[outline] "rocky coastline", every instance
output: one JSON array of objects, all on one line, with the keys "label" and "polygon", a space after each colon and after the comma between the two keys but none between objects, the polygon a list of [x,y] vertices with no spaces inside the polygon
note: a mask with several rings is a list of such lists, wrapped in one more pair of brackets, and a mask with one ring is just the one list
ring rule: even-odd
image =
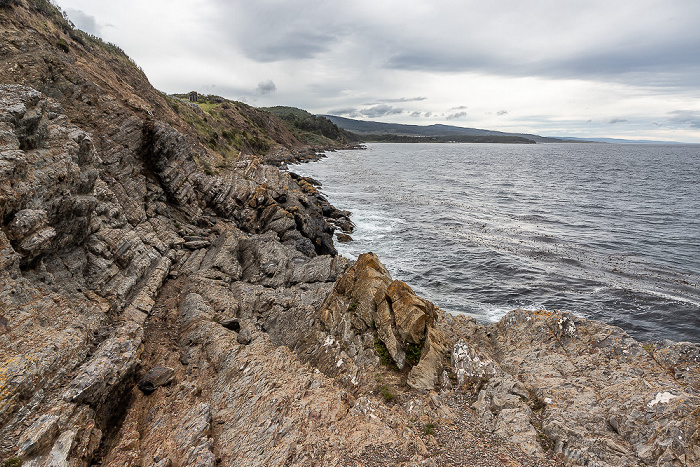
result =
[{"label": "rocky coastline", "polygon": [[[241,121],[257,120],[269,133],[249,138],[234,157],[223,155],[224,139],[204,141],[181,110],[149,84],[142,72],[121,54],[74,31],[57,12],[36,1],[18,0],[0,4],[0,464],[8,466],[86,466],[90,465],[199,466],[234,465],[269,466],[620,465],[700,465],[700,346],[688,342],[639,343],[618,328],[559,312],[512,311],[496,324],[484,325],[464,316],[452,316],[414,293],[408,284],[392,278],[377,256],[368,252],[353,263],[336,254],[334,232],[352,233],[351,214],[333,207],[318,189],[318,182],[280,169],[278,164],[320,157],[317,149],[305,147],[275,119],[247,108]],[[272,147],[256,151],[263,135]]]}]

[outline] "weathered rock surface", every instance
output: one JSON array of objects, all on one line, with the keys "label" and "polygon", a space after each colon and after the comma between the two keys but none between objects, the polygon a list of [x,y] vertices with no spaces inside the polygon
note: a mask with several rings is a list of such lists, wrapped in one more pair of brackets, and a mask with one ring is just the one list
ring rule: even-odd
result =
[{"label": "weathered rock surface", "polygon": [[[334,254],[333,227],[352,233],[350,214],[333,208],[318,190],[317,183],[264,164],[267,155],[245,152],[210,171],[204,162],[224,159],[199,143],[196,134],[127,58],[75,31],[41,2],[17,0],[0,5],[0,378],[0,462],[19,457],[25,466],[145,465],[149,466],[220,465],[405,465],[697,465],[700,454],[698,423],[700,350],[696,344],[664,342],[641,346],[617,328],[559,313],[514,311],[497,324],[483,326],[469,318],[447,315],[390,275],[375,254],[361,255],[354,264]],[[276,162],[292,144],[286,133],[272,151]],[[68,52],[56,45],[59,39],[68,44]]]},{"label": "weathered rock surface", "polygon": [[542,455],[539,440],[569,463],[580,465],[697,465],[700,460],[700,422],[697,417],[700,404],[697,381],[700,346],[687,343],[642,346],[620,329],[599,322],[581,319],[570,314],[516,310],[510,313],[498,323],[487,327],[478,325],[453,348],[453,361],[460,386],[463,379],[484,378],[483,386],[474,407],[492,432],[516,440],[529,454]]}]

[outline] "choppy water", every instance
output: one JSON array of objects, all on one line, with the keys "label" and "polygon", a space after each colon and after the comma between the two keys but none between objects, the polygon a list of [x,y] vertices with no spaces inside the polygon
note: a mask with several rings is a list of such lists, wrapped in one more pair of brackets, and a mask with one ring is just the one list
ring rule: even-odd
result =
[{"label": "choppy water", "polygon": [[293,166],[289,169],[323,182],[322,190],[336,207],[352,211],[356,229],[353,243],[336,245],[341,253],[351,258],[368,251],[376,252],[395,278],[406,281],[415,291],[449,312],[470,314],[481,321],[495,321],[513,308],[560,310],[618,325],[639,340],[666,339],[700,342],[700,146],[584,144],[503,145],[497,144],[369,144],[367,150],[337,152],[318,162]]}]

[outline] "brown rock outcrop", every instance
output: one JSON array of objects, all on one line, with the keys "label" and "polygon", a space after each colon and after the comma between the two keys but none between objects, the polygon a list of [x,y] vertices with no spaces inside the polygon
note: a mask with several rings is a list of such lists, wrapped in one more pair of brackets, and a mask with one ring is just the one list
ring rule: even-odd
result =
[{"label": "brown rock outcrop", "polygon": [[[46,2],[16,0],[0,4],[0,97],[0,461],[33,465],[249,465],[253,466],[312,465],[558,465],[547,456],[559,455],[569,465],[694,465],[700,456],[697,418],[700,354],[697,344],[666,342],[642,346],[616,328],[560,313],[512,312],[499,323],[485,326],[469,318],[447,315],[390,275],[375,254],[361,255],[354,264],[334,254],[329,216],[345,231],[352,231],[348,213],[334,209],[308,179],[302,183],[264,162],[265,154],[242,154],[232,160],[202,145],[198,135],[122,53],[76,31]],[[298,145],[269,116],[258,127],[277,132],[280,147]],[[228,129],[246,120],[228,107]],[[261,114],[248,107],[248,120]]]}]

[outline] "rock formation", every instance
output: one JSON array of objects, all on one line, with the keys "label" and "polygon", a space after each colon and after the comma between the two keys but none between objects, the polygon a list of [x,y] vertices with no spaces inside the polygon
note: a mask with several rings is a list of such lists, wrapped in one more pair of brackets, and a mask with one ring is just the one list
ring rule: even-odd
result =
[{"label": "rock formation", "polygon": [[[375,254],[364,254],[353,263],[335,253],[333,229],[352,230],[349,214],[331,207],[312,180],[294,176],[265,162],[294,159],[303,146],[273,117],[244,110],[262,122],[268,153],[244,145],[235,157],[224,156],[187,122],[190,117],[149,85],[144,75],[118,49],[74,30],[47,2],[16,0],[0,3],[0,421],[0,460],[7,465],[47,466],[118,465],[174,466],[197,465],[359,465],[698,465],[700,461],[700,346],[668,342],[641,345],[617,328],[563,313],[513,311],[498,323],[485,325],[463,316],[450,316],[391,276]],[[224,114],[234,122],[237,114],[230,107]]]}]

